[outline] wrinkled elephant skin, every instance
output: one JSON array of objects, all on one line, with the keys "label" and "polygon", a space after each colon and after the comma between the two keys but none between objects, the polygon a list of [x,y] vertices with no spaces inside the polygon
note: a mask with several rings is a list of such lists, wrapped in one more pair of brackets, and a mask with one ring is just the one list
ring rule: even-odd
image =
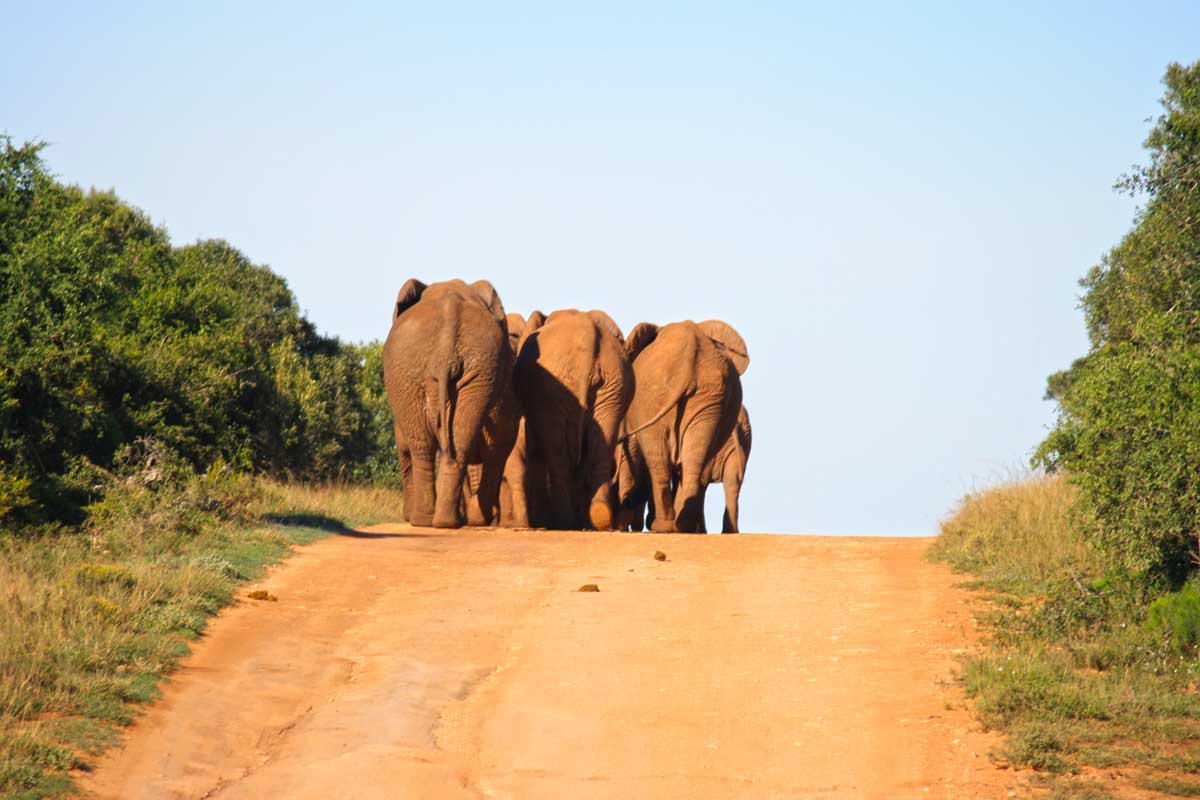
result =
[{"label": "wrinkled elephant skin", "polygon": [[405,486],[408,518],[412,524],[447,528],[461,526],[463,485],[469,461],[478,465],[477,484],[481,507],[494,507],[499,489],[499,473],[507,454],[484,457],[486,447],[504,448],[505,434],[495,431],[490,441],[480,441],[486,420],[498,406],[511,382],[512,356],[507,337],[505,314],[498,294],[487,280],[469,284],[456,280],[428,285],[411,278],[401,289],[392,312],[392,325],[383,349],[384,382],[394,419],[397,448]]},{"label": "wrinkled elephant skin", "polygon": [[704,471],[735,430],[742,399],[740,375],[750,363],[746,347],[738,332],[724,322],[712,320],[700,323],[685,321],[660,327],[647,323],[638,324],[628,335],[626,347],[633,364],[636,391],[625,420],[626,441],[622,445],[626,476],[618,475],[622,517],[618,522],[638,522],[629,513],[639,505],[637,492],[648,491],[652,517],[650,528],[657,532],[697,532],[703,529]]},{"label": "wrinkled elephant skin", "polygon": [[532,317],[526,328],[513,378],[525,409],[525,445],[528,462],[541,465],[545,476],[528,471],[524,481],[531,509],[536,505],[534,495],[545,497],[546,519],[532,519],[533,524],[561,528],[591,527],[600,531],[613,528],[614,500],[612,494],[613,456],[618,430],[633,394],[632,374],[620,330],[604,312],[556,311],[538,326]]}]

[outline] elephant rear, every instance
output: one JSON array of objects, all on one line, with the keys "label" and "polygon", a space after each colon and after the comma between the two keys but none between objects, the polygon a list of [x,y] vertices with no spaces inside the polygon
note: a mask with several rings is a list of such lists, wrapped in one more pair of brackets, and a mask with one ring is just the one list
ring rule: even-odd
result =
[{"label": "elephant rear", "polygon": [[486,280],[469,285],[455,280],[428,286],[414,279],[404,284],[393,310],[393,323],[384,347],[385,385],[397,428],[397,443],[403,465],[406,447],[410,464],[406,492],[410,506],[405,513],[413,524],[455,528],[463,524],[460,503],[467,457],[478,449],[484,419],[499,403],[509,384],[512,363],[503,308],[494,289]]},{"label": "elephant rear", "polygon": [[530,457],[546,464],[552,526],[574,528],[586,523],[597,529],[610,529],[615,514],[611,495],[612,461],[616,434],[632,396],[632,377],[619,329],[604,312],[555,311],[537,330],[527,331],[515,372],[518,389],[526,408],[526,434]]}]

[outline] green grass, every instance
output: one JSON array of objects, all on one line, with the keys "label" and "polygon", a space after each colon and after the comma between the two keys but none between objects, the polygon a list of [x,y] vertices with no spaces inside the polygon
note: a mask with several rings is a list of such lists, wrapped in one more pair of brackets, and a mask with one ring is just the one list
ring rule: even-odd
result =
[{"label": "green grass", "polygon": [[1174,797],[1200,797],[1200,783],[1194,782],[1186,782],[1167,777],[1141,779],[1137,783],[1138,787]]},{"label": "green grass", "polygon": [[294,546],[308,544],[346,526],[402,517],[398,491],[339,486],[312,487],[209,474],[155,487],[122,485],[91,509],[91,521],[81,529],[0,532],[0,798],[54,797],[73,791],[69,774],[120,739],[120,728],[134,722],[141,706],[157,698],[160,679],[172,671],[213,614],[233,600],[237,586],[262,574],[265,567],[286,557]]},{"label": "green grass", "polygon": [[1063,475],[1019,480],[968,495],[944,522],[928,556],[977,577],[969,586],[980,590],[980,616],[989,632],[980,651],[964,660],[961,680],[981,722],[1008,735],[994,757],[1017,768],[1034,770],[1051,796],[1069,798],[1120,796],[1123,788],[1142,788],[1183,797],[1197,790],[1188,779],[1200,763],[1200,661],[1197,657],[1197,584],[1191,583],[1174,592],[1113,568],[1088,542],[1088,517],[1078,506],[1076,492]]}]

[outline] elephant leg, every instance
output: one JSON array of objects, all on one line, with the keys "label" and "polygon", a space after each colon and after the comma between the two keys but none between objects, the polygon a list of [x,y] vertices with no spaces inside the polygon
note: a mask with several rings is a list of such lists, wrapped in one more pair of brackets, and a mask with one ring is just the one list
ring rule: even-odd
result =
[{"label": "elephant leg", "polygon": [[434,449],[427,443],[421,442],[411,447],[411,479],[406,494],[409,507],[405,511],[410,524],[427,528],[433,524],[434,506]]},{"label": "elephant leg", "polygon": [[501,527],[508,528],[515,527],[513,514],[512,493],[509,482],[506,477],[502,477],[498,495],[499,515],[499,523]]},{"label": "elephant leg", "polygon": [[[645,520],[646,514],[645,504],[643,503],[633,511],[629,527],[632,532],[640,532],[644,530],[646,524]],[[650,521],[652,522],[652,517]]]},{"label": "elephant leg", "polygon": [[738,533],[738,499],[740,487],[732,483],[724,483],[726,502],[725,513],[724,513],[722,533]]},{"label": "elephant leg", "polygon": [[484,480],[485,466],[479,462],[467,465],[467,479],[464,483],[462,492],[466,511],[467,525],[474,527],[483,527],[488,525],[490,521],[490,510],[484,495]]},{"label": "elephant leg", "polygon": [[527,494],[527,476],[525,423],[523,418],[519,424],[516,442],[504,465],[504,481],[500,497],[503,524],[507,527],[530,528],[530,517]]},{"label": "elephant leg", "polygon": [[540,459],[530,455],[527,450],[524,465],[525,476],[524,485],[525,500],[530,526],[544,528],[548,526],[548,511],[549,503],[547,494],[547,470],[544,462]]},{"label": "elephant leg", "polygon": [[643,495],[639,493],[637,497],[628,499],[621,507],[618,530],[627,530],[633,532],[642,532],[652,521],[652,516],[647,520],[647,503]]},{"label": "elephant leg", "polygon": [[642,507],[644,503],[640,496],[637,465],[633,460],[631,444],[622,441],[615,450],[615,474],[614,479],[615,499],[618,504],[617,521],[617,530],[631,530],[636,531],[641,529],[643,514]]},{"label": "elephant leg", "polygon": [[439,452],[436,497],[432,525],[439,528],[456,528],[462,525],[460,506],[462,487],[466,470],[466,457],[480,433],[484,417],[492,397],[491,387],[485,383],[465,375],[457,387],[450,424],[451,452]]},{"label": "elephant leg", "polygon": [[412,459],[408,448],[407,441],[400,430],[398,425],[394,425],[394,430],[404,501],[404,514],[406,519],[415,507],[412,490],[413,483],[412,478]]},{"label": "elephant leg", "polygon": [[588,455],[588,463],[584,466],[588,473],[588,483],[589,493],[587,514],[593,530],[614,530],[613,478],[615,466],[611,442],[614,437],[616,426],[615,422],[605,426],[589,423],[587,434],[588,440],[586,448]]},{"label": "elephant leg", "polygon": [[479,506],[482,512],[486,525],[491,525],[497,521],[499,514],[501,483],[503,476],[504,462],[503,458],[506,454],[499,452],[489,453],[488,460],[484,463],[477,494]]},{"label": "elephant leg", "polygon": [[641,532],[644,528],[645,508],[645,502],[631,499],[621,505],[617,515],[616,530],[623,531]]},{"label": "elephant leg", "polygon": [[437,475],[434,512],[432,522],[433,527],[444,528],[461,528],[462,521],[460,501],[465,474],[465,464],[448,452],[439,452],[437,463]]},{"label": "elephant leg", "polygon": [[681,532],[697,532],[703,516],[703,493],[700,479],[721,421],[721,405],[712,405],[699,410],[689,423],[680,440],[680,477],[675,499],[675,526]]},{"label": "elephant leg", "polygon": [[651,429],[645,438],[639,438],[649,478],[651,503],[654,509],[654,516],[649,525],[651,531],[658,532],[672,532],[676,530],[674,495],[671,478],[672,470],[665,435],[657,429]]},{"label": "elephant leg", "polygon": [[725,509],[722,533],[738,533],[738,505],[741,485],[743,478],[740,470],[727,466],[723,480],[723,484],[725,496]]},{"label": "elephant leg", "polygon": [[699,488],[698,503],[698,518],[695,532],[705,534],[707,533],[705,516],[705,502],[707,486],[702,481]]},{"label": "elephant leg", "polygon": [[[514,454],[505,465],[505,484],[509,497],[507,514],[508,518],[506,525],[518,528],[531,528],[531,519],[527,491],[527,471],[524,457],[517,458]],[[503,504],[503,493],[501,498]]]},{"label": "elephant leg", "polygon": [[545,454],[545,461],[549,486],[549,507],[550,517],[547,523],[554,529],[567,530],[575,527],[574,506],[572,502],[573,490],[572,470],[565,448],[550,446]]}]

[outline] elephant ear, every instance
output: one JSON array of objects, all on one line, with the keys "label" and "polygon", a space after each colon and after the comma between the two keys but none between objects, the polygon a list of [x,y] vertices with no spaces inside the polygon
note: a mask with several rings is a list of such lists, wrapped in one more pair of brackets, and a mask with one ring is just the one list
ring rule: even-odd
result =
[{"label": "elephant ear", "polygon": [[493,315],[503,327],[506,323],[506,315],[498,293],[490,282],[486,280],[480,280],[470,284],[471,289],[475,291],[482,301],[485,306],[491,311]]},{"label": "elephant ear", "polygon": [[509,335],[519,339],[523,333],[526,325],[526,320],[521,314],[513,312],[506,315],[506,322]]},{"label": "elephant ear", "polygon": [[618,325],[613,321],[609,315],[602,311],[598,310],[593,310],[586,313],[598,327],[612,335],[624,346],[625,339]]},{"label": "elephant ear", "polygon": [[524,317],[518,313],[509,313],[506,317],[506,323],[507,335],[514,357],[519,351],[519,347],[524,331],[526,324]]},{"label": "elephant ear", "polygon": [[519,356],[524,348],[525,341],[544,324],[546,317],[541,311],[535,310],[530,315],[523,323],[523,327],[514,347],[514,353]]},{"label": "elephant ear", "polygon": [[642,322],[634,327],[625,341],[626,352],[631,364],[643,349],[655,340],[659,332],[658,326],[651,323]]},{"label": "elephant ear", "polygon": [[402,287],[399,292],[393,308],[393,322],[405,311],[417,303],[427,288],[426,284],[414,278],[410,278]]},{"label": "elephant ear", "polygon": [[697,325],[707,337],[714,342],[717,346],[736,368],[739,374],[744,374],[750,361],[746,344],[739,334],[727,323],[717,320],[708,320]]}]

